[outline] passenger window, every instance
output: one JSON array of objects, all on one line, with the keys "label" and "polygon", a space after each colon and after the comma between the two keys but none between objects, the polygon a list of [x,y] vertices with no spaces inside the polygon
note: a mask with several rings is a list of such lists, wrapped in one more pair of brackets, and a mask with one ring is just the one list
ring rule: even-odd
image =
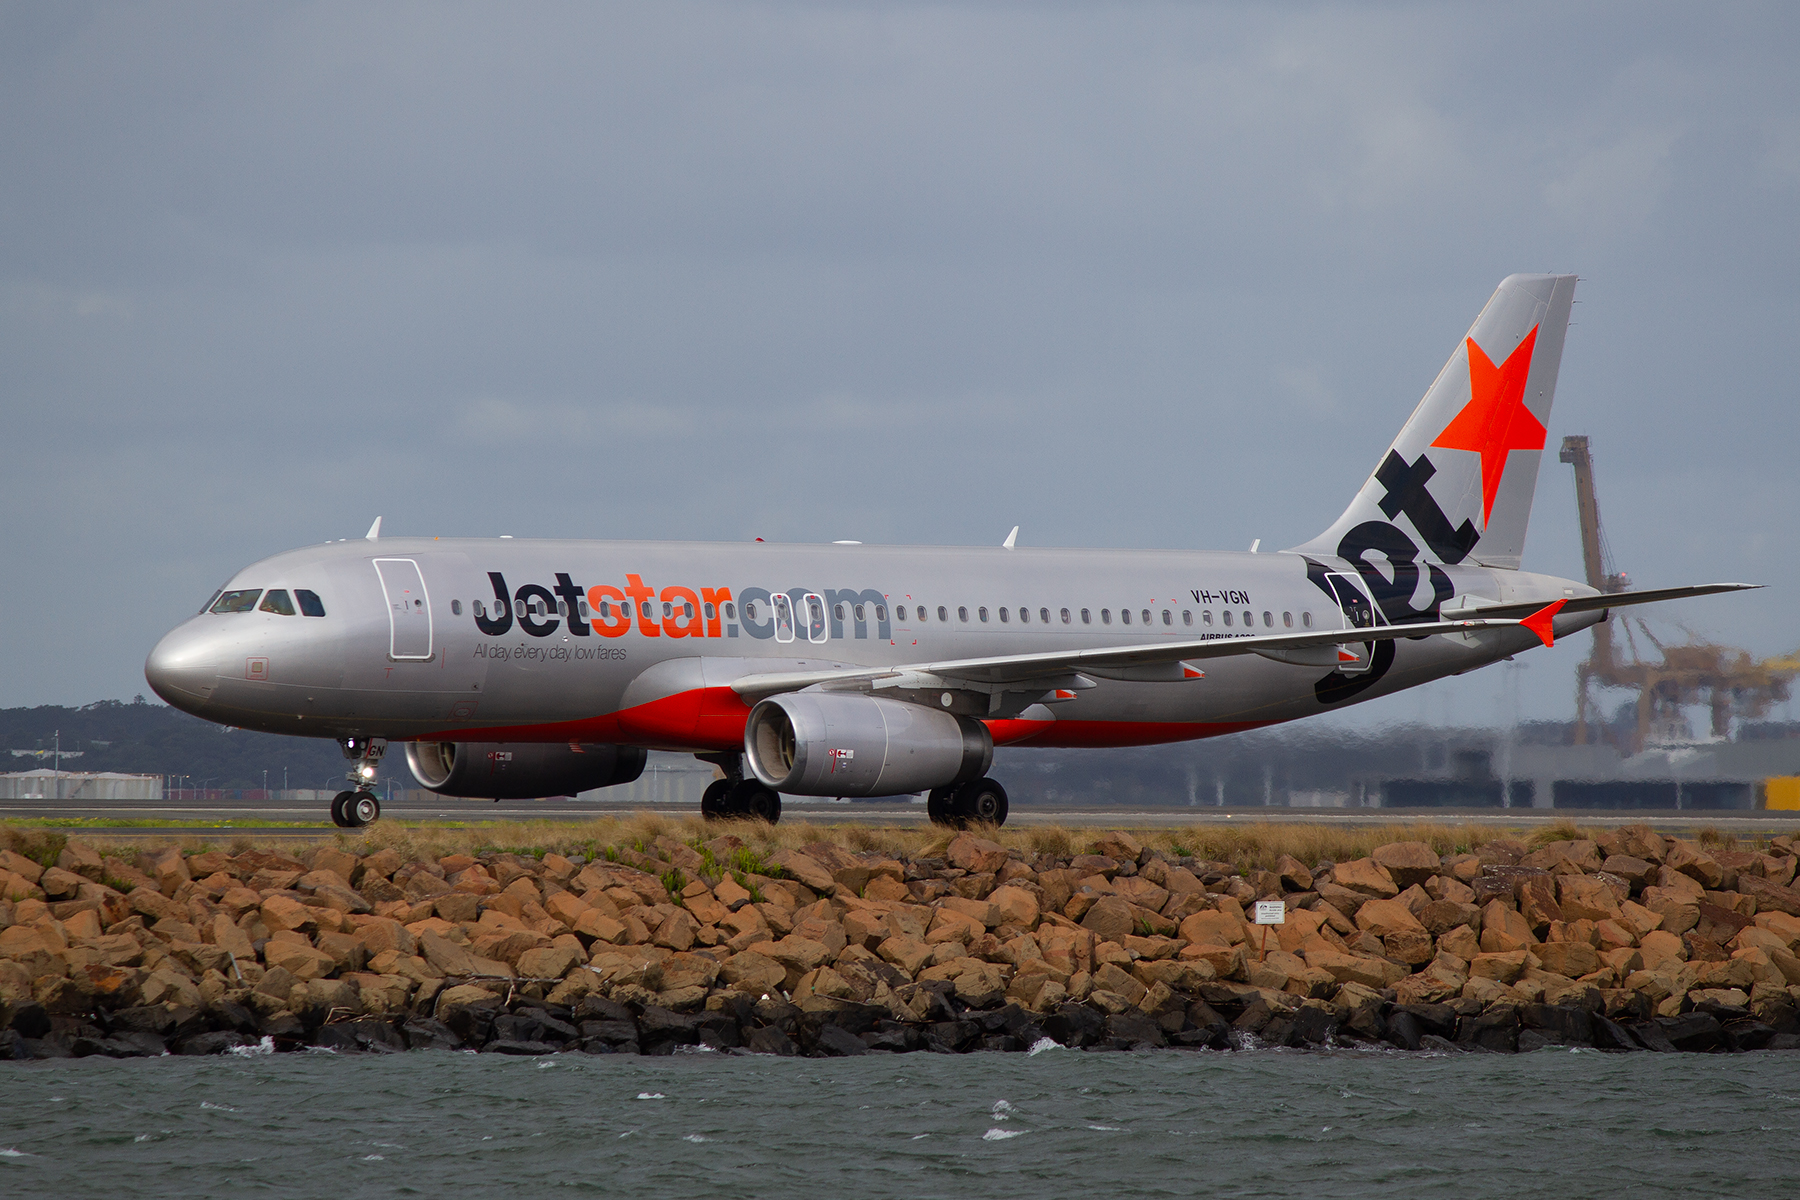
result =
[{"label": "passenger window", "polygon": [[1019,611],[1020,621],[1023,624],[1028,624],[1031,619],[1031,614],[1029,608],[1021,607]]},{"label": "passenger window", "polygon": [[1009,622],[1009,609],[1003,606],[998,609],[999,620],[1003,623]]},{"label": "passenger window", "polygon": [[526,616],[527,610],[526,603],[522,600],[515,598],[514,603],[514,609],[515,617],[522,619]]},{"label": "passenger window", "polygon": [[[1046,608],[1040,608],[1039,615],[1041,622],[1047,624],[1050,622],[1049,610]],[[1066,624],[1068,620],[1068,615],[1067,610],[1063,610],[1063,619]]]},{"label": "passenger window", "polygon": [[1203,610],[1202,615],[1202,624],[1205,626],[1211,626],[1213,623],[1213,617],[1210,610]]},{"label": "passenger window", "polygon": [[866,621],[864,604],[856,604],[853,609],[854,618],[858,623]]},{"label": "passenger window", "polygon": [[980,622],[985,623],[989,620],[988,611],[985,606],[978,607],[978,615]]},{"label": "passenger window", "polygon": [[1264,627],[1273,627],[1273,614],[1269,611],[1264,611],[1262,615]]},{"label": "passenger window", "polygon": [[591,619],[591,611],[587,599],[580,599],[577,603],[578,612],[582,620],[587,620]]},{"label": "passenger window", "polygon": [[275,589],[268,592],[259,606],[260,611],[286,616],[296,615],[287,591],[280,589]]},{"label": "passenger window", "polygon": [[1249,611],[1244,611],[1242,615],[1245,627],[1254,627],[1254,614]]},{"label": "passenger window", "polygon": [[600,618],[604,621],[609,621],[612,615],[610,601],[602,600],[598,607],[598,611]]},{"label": "passenger window", "polygon": [[1222,620],[1224,625],[1228,627],[1233,624],[1233,618],[1230,610],[1224,610],[1222,613]]},{"label": "passenger window", "polygon": [[1294,623],[1292,612],[1283,612],[1282,617],[1284,627],[1292,628]]},{"label": "passenger window", "polygon": [[199,611],[202,615],[209,611],[213,605],[223,593],[217,589]]},{"label": "passenger window", "polygon": [[694,615],[693,606],[689,603],[683,603],[683,617],[686,619],[692,619]]},{"label": "passenger window", "polygon": [[1111,625],[1112,619],[1110,609],[1103,608],[1101,611],[1101,618],[1103,625]]},{"label": "passenger window", "polygon": [[308,617],[323,617],[327,614],[320,598],[315,592],[305,589],[296,589],[294,594],[297,601],[301,614]]},{"label": "passenger window", "polygon": [[1172,614],[1170,610],[1162,610],[1161,614],[1162,622],[1166,627],[1172,625]]},{"label": "passenger window", "polygon": [[[462,613],[462,605],[460,599],[453,599],[451,603],[452,614],[460,616]],[[583,602],[582,607],[584,611],[583,615],[585,616],[585,602]]]},{"label": "passenger window", "polygon": [[245,612],[253,609],[261,593],[261,589],[224,591],[211,607],[210,611],[216,614]]},{"label": "passenger window", "polygon": [[557,609],[559,617],[567,618],[569,614],[569,607],[566,599],[559,599],[557,603]]},{"label": "passenger window", "polygon": [[486,610],[482,601],[478,599],[474,601],[472,607],[473,615],[478,619],[486,619]]},{"label": "passenger window", "polygon": [[947,609],[945,606],[939,606],[937,610],[937,617],[940,622],[948,622]]},{"label": "passenger window", "polygon": [[715,605],[710,602],[703,604],[703,618],[709,621],[716,619],[716,610]]},{"label": "passenger window", "polygon": [[746,601],[744,607],[744,619],[747,621],[753,621],[757,619],[757,605],[755,601]]},{"label": "passenger window", "polygon": [[1142,621],[1145,626],[1150,626],[1152,619],[1151,610],[1146,609],[1141,611],[1141,615]]},{"label": "passenger window", "polygon": [[1060,611],[1060,616],[1062,623],[1066,625],[1072,623],[1072,618],[1070,610],[1063,607]]},{"label": "passenger window", "polygon": [[966,623],[969,619],[967,606],[959,606],[957,611],[959,621]]},{"label": "passenger window", "polygon": [[1132,623],[1132,615],[1130,610],[1121,610],[1120,617],[1122,624],[1129,625]]},{"label": "passenger window", "polygon": [[1304,628],[1312,628],[1312,614],[1308,611],[1302,613],[1302,622]]},{"label": "passenger window", "polygon": [[641,615],[644,619],[648,620],[653,618],[653,609],[652,602],[646,599],[641,604]]},{"label": "passenger window", "polygon": [[841,602],[833,605],[833,613],[834,619],[840,622],[844,620],[845,614],[845,606]]},{"label": "passenger window", "polygon": [[728,602],[723,605],[723,612],[726,619],[731,620],[735,620],[735,604]]},{"label": "passenger window", "polygon": [[1193,626],[1193,616],[1191,610],[1183,610],[1182,615],[1183,622],[1185,626]]},{"label": "passenger window", "polygon": [[663,615],[664,619],[670,619],[674,614],[674,607],[672,602],[663,602]]},{"label": "passenger window", "polygon": [[896,621],[905,621],[907,614],[907,605],[897,605],[895,611],[895,617]]},{"label": "passenger window", "polygon": [[887,621],[887,614],[885,605],[876,605],[875,608],[877,622]]}]

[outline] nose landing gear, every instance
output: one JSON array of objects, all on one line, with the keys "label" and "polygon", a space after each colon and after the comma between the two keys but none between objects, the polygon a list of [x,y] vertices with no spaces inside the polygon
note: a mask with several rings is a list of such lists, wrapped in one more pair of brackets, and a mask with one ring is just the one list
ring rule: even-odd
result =
[{"label": "nose landing gear", "polygon": [[331,814],[334,825],[343,828],[361,828],[380,818],[380,802],[369,788],[374,781],[376,766],[385,751],[385,740],[352,736],[338,740],[346,760],[351,760],[352,765],[346,777],[354,788],[337,793],[331,804]]}]

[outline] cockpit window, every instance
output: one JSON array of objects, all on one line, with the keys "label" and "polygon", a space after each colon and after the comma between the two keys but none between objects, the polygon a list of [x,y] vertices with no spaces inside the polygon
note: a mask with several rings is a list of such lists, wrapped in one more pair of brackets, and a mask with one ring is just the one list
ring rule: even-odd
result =
[{"label": "cockpit window", "polygon": [[309,617],[322,617],[326,615],[325,609],[319,597],[315,592],[305,589],[296,589],[294,594],[302,614]]},{"label": "cockpit window", "polygon": [[261,589],[224,591],[209,610],[214,614],[236,613],[249,611],[255,607],[257,599],[261,594]]},{"label": "cockpit window", "polygon": [[216,590],[209,599],[202,607],[199,611],[202,615],[209,611],[214,603],[222,594],[221,590]]},{"label": "cockpit window", "polygon": [[259,611],[286,616],[295,615],[295,611],[288,592],[282,589],[273,589],[268,592],[259,606]]}]

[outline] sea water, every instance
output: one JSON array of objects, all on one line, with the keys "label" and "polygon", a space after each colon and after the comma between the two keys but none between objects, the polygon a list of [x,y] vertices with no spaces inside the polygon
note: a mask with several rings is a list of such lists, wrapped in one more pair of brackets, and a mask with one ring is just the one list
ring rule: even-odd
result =
[{"label": "sea water", "polygon": [[1408,1055],[1386,1051],[1090,1053],[1044,1045],[1035,1054],[911,1055],[819,1060],[694,1053],[656,1058],[570,1054],[532,1058],[435,1052],[349,1057],[318,1053],[0,1064],[0,1196],[415,1196],[894,1197],[1456,1197],[1791,1197],[1800,1181],[1800,1055],[1622,1055],[1552,1048],[1525,1055]]}]

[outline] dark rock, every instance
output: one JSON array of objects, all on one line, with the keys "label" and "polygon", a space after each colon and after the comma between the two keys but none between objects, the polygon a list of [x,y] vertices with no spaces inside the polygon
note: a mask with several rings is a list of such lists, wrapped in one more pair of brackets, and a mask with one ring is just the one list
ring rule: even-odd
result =
[{"label": "dark rock", "polygon": [[1108,1038],[1123,1038],[1133,1044],[1146,1044],[1152,1046],[1163,1046],[1167,1037],[1160,1025],[1149,1017],[1135,1013],[1123,1013],[1109,1016],[1105,1019],[1105,1033]]},{"label": "dark rock", "polygon": [[[1800,1034],[1777,1033],[1764,1048],[1765,1050],[1780,1051],[1800,1050]],[[3,1048],[0,1048],[0,1058],[5,1056]]]},{"label": "dark rock", "polygon": [[191,1056],[217,1055],[234,1048],[254,1044],[255,1039],[234,1030],[222,1030],[192,1035],[175,1044],[172,1049],[176,1055]]},{"label": "dark rock", "polygon": [[638,1021],[640,1052],[647,1055],[669,1054],[676,1045],[696,1045],[699,1040],[698,1021],[693,1015],[679,1013],[654,1005],[647,1005]]},{"label": "dark rock", "polygon": [[21,1059],[44,1059],[73,1057],[72,1050],[47,1037],[41,1038],[19,1037],[16,1044],[15,1057]]},{"label": "dark rock", "polygon": [[860,1037],[840,1025],[827,1023],[821,1026],[813,1040],[813,1050],[818,1055],[835,1057],[864,1055],[869,1053],[869,1048]]},{"label": "dark rock", "polygon": [[1170,1036],[1168,1040],[1171,1046],[1192,1049],[1225,1049],[1229,1043],[1228,1038],[1229,1026],[1222,1023],[1217,1027],[1203,1027],[1188,1029]]},{"label": "dark rock", "polygon": [[1734,1051],[1747,1051],[1765,1048],[1776,1035],[1776,1029],[1752,1018],[1745,1018],[1724,1023],[1722,1029],[1727,1046]]},{"label": "dark rock", "polygon": [[979,1041],[978,1048],[983,1051],[1012,1052],[1022,1051],[1027,1048],[1027,1044],[1020,1039],[1011,1035],[985,1035]]},{"label": "dark rock", "polygon": [[1018,1005],[1010,1003],[999,1009],[982,1013],[974,1017],[985,1033],[992,1034],[1008,1034],[1014,1036],[1020,1036],[1023,1030],[1032,1023],[1030,1015]]},{"label": "dark rock", "polygon": [[583,1041],[598,1040],[614,1046],[629,1044],[635,1049],[638,1043],[638,1032],[636,1022],[627,1018],[623,1020],[588,1020],[581,1023],[579,1031]]},{"label": "dark rock", "polygon": [[482,1047],[482,1052],[516,1056],[544,1056],[557,1054],[562,1047],[547,1042],[537,1041],[495,1040]]},{"label": "dark rock", "polygon": [[340,1027],[346,1030],[354,1037],[360,1049],[375,1053],[404,1051],[408,1048],[405,1040],[401,1034],[390,1022],[375,1018],[363,1018],[341,1023]]},{"label": "dark rock", "polygon": [[406,1021],[400,1030],[409,1049],[449,1050],[456,1049],[459,1044],[455,1034],[444,1023],[428,1018],[413,1018]]},{"label": "dark rock", "polygon": [[876,1029],[860,1035],[864,1043],[872,1050],[881,1050],[899,1053],[913,1052],[922,1048],[924,1040],[922,1032],[911,1026],[891,1020],[881,1022]]},{"label": "dark rock", "polygon": [[[173,1032],[176,1018],[170,1009],[160,1005],[153,1005],[115,1010],[108,1015],[108,1024],[114,1032],[128,1031],[149,1033],[166,1036]],[[251,1029],[255,1029],[255,1018],[253,1013]]]},{"label": "dark rock", "polygon": [[209,1005],[207,1011],[207,1018],[214,1027],[223,1030],[233,1030],[243,1033],[250,1033],[258,1027],[256,1014],[244,1006],[226,1000],[220,999]]},{"label": "dark rock", "polygon": [[1045,1033],[1062,1045],[1073,1048],[1083,1046],[1103,1035],[1104,1019],[1102,1014],[1086,1005],[1070,1003],[1060,1006],[1042,1022]]},{"label": "dark rock", "polygon": [[260,1035],[270,1037],[280,1041],[293,1043],[304,1042],[307,1035],[307,1029],[292,1013],[281,1011],[259,1020],[258,1031]]},{"label": "dark rock", "polygon": [[1624,1026],[1606,1017],[1595,1014],[1592,1018],[1593,1044],[1600,1049],[1624,1051],[1636,1051],[1642,1049],[1642,1045],[1634,1039]]},{"label": "dark rock", "polygon": [[813,1008],[814,1000],[802,1015],[801,1022],[810,1030],[815,1030],[827,1024],[835,1025],[853,1034],[860,1034],[876,1027],[881,1020],[886,1019],[888,1010],[879,1006],[846,1001],[836,1001]]},{"label": "dark rock", "polygon": [[1537,1031],[1553,1044],[1589,1046],[1594,1044],[1593,1017],[1586,1009],[1572,1005],[1527,1004],[1520,1008],[1518,1014],[1521,1025],[1528,1029]]},{"label": "dark rock", "polygon": [[1651,1020],[1626,1027],[1629,1034],[1648,1050],[1661,1053],[1677,1053],[1677,1047],[1671,1042],[1662,1028],[1656,1021]]},{"label": "dark rock", "polygon": [[1295,1034],[1300,1040],[1315,1045],[1324,1043],[1336,1030],[1335,1014],[1329,1009],[1313,1005],[1303,1005],[1293,1014],[1293,1025]]},{"label": "dark rock", "polygon": [[1460,1011],[1461,1005],[1443,1004],[1418,1004],[1394,1006],[1389,1015],[1390,1025],[1394,1014],[1404,1012],[1414,1019],[1422,1033],[1429,1033],[1444,1037],[1450,1037],[1456,1032],[1458,1016],[1475,1016],[1482,1010],[1478,1002],[1469,1002],[1466,1012]]},{"label": "dark rock", "polygon": [[753,1028],[747,1032],[744,1039],[745,1048],[754,1053],[794,1056],[799,1053],[797,1045],[783,1030],[773,1024]]},{"label": "dark rock", "polygon": [[13,1009],[10,1027],[22,1038],[37,1040],[43,1038],[52,1028],[50,1016],[43,1005],[35,1001],[28,1000],[17,1004]]},{"label": "dark rock", "polygon": [[363,1048],[357,1041],[354,1031],[350,1030],[345,1023],[323,1025],[314,1034],[312,1044],[323,1049],[327,1049],[340,1053],[359,1053]]},{"label": "dark rock", "polygon": [[1494,1004],[1477,1016],[1459,1018],[1456,1041],[1466,1046],[1471,1045],[1490,1051],[1508,1053],[1515,1052],[1518,1047],[1519,1019],[1517,1006],[1508,1004]]},{"label": "dark rock", "polygon": [[489,1000],[455,1005],[440,1015],[440,1019],[464,1045],[472,1047],[480,1046],[487,1041],[500,1006],[500,998],[494,996]]},{"label": "dark rock", "polygon": [[1272,1047],[1284,1047],[1300,1044],[1292,1014],[1281,1014],[1273,1017],[1263,1025],[1259,1031],[1252,1035],[1265,1045]]},{"label": "dark rock", "polygon": [[1523,1054],[1558,1045],[1542,1032],[1534,1029],[1523,1029],[1517,1034],[1516,1052]]},{"label": "dark rock", "polygon": [[1398,1007],[1387,1016],[1387,1041],[1399,1048],[1410,1051],[1415,1051],[1421,1049],[1422,1039],[1426,1034],[1422,1023],[1416,1015],[1407,1008]]},{"label": "dark rock", "polygon": [[1419,1049],[1423,1051],[1430,1051],[1454,1053],[1465,1053],[1474,1047],[1457,1043],[1434,1034],[1427,1033],[1421,1036]]},{"label": "dark rock", "polygon": [[1232,1023],[1233,1027],[1241,1031],[1252,1033],[1262,1033],[1274,1018],[1274,1011],[1263,999],[1259,998],[1243,1009],[1242,1013]]},{"label": "dark rock", "polygon": [[1676,1049],[1684,1051],[1706,1051],[1720,1048],[1724,1043],[1723,1030],[1717,1018],[1706,1012],[1696,1011],[1678,1016],[1657,1018],[1652,1024],[1661,1029],[1666,1038]]},{"label": "dark rock", "polygon": [[972,1049],[981,1034],[981,1027],[975,1021],[964,1020],[960,1021],[934,1023],[929,1028],[930,1035],[955,1052],[962,1052]]},{"label": "dark rock", "polygon": [[548,1042],[557,1043],[576,1040],[582,1035],[575,1027],[559,1020],[540,1010],[527,1008],[516,1012],[499,1014],[495,1017],[491,1039],[524,1042]]},{"label": "dark rock", "polygon": [[591,994],[582,998],[574,1007],[572,1019],[578,1023],[590,1021],[629,1022],[634,1021],[634,1015],[628,1007],[598,995]]},{"label": "dark rock", "polygon": [[738,1021],[728,1014],[714,1012],[696,1014],[696,1026],[701,1044],[716,1049],[732,1049],[743,1045]]}]

